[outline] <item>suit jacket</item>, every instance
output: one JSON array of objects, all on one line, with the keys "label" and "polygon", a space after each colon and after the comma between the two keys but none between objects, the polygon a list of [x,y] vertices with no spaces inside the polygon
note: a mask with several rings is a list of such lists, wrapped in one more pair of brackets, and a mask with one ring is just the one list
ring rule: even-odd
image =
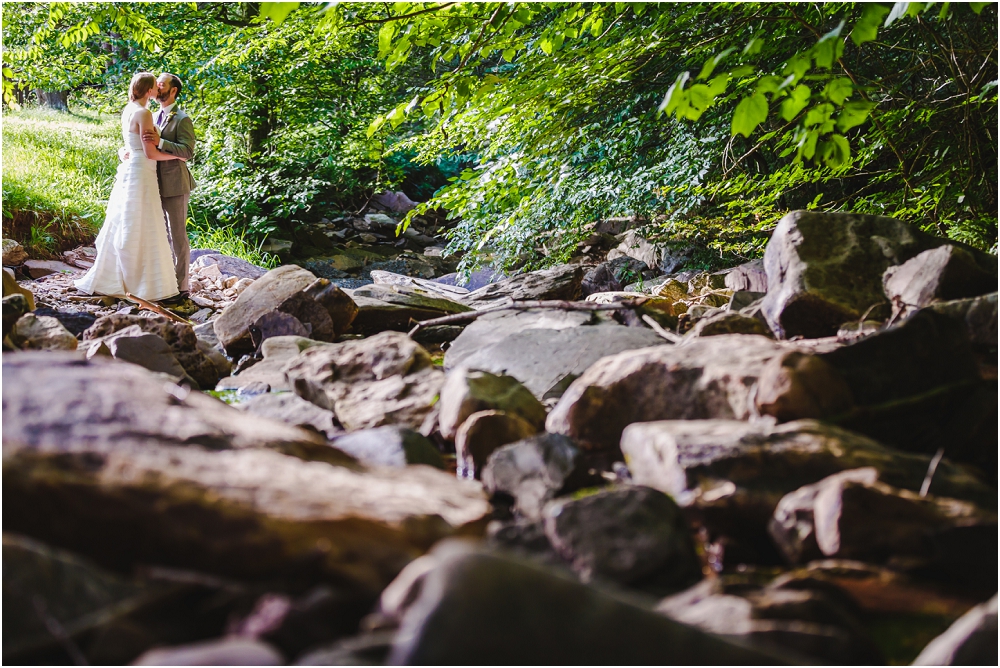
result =
[{"label": "suit jacket", "polygon": [[[188,160],[194,156],[195,136],[192,119],[179,107],[174,109],[166,123],[160,129],[160,135],[163,140],[161,150]],[[196,185],[184,160],[169,160],[157,162],[157,172],[161,197],[171,197],[189,194]]]}]

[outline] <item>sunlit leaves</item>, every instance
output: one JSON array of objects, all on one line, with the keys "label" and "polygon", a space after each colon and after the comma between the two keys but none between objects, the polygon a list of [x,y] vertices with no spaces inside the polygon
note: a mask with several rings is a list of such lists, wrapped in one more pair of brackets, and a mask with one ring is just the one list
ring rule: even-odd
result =
[{"label": "sunlit leaves", "polygon": [[791,121],[807,106],[811,93],[809,87],[803,84],[799,84],[792,91],[789,96],[782,100],[780,111],[782,118],[787,121]]},{"label": "sunlit leaves", "polygon": [[860,46],[865,43],[875,40],[877,37],[878,30],[882,23],[883,19],[891,10],[887,7],[876,3],[870,3],[865,5],[861,17],[853,27],[850,37],[856,46]]},{"label": "sunlit leaves", "polygon": [[842,109],[837,119],[836,124],[837,129],[842,133],[847,131],[864,123],[867,119],[871,111],[875,107],[874,103],[863,101],[853,101],[845,104]]},{"label": "sunlit leaves", "polygon": [[298,2],[262,2],[260,5],[260,15],[269,19],[279,25],[286,19],[288,15],[301,4]]},{"label": "sunlit leaves", "polygon": [[768,105],[766,97],[759,92],[751,96],[740,101],[733,114],[731,130],[733,135],[740,134],[747,137],[762,123],[767,119]]}]

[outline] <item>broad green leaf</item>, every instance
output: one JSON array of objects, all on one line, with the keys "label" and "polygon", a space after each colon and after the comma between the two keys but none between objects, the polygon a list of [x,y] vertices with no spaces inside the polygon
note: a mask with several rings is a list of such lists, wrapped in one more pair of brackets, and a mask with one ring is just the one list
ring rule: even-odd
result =
[{"label": "broad green leaf", "polygon": [[379,52],[379,57],[384,57],[390,53],[393,39],[396,32],[396,25],[390,22],[391,23],[386,23],[380,28],[378,36]]},{"label": "broad green leaf", "polygon": [[724,93],[728,84],[729,79],[729,75],[723,74],[715,77],[709,82],[708,86],[710,95],[714,98]]},{"label": "broad green leaf", "polygon": [[970,2],[969,5],[973,12],[977,15],[981,13],[984,8],[990,4],[994,4],[995,3],[981,2]]},{"label": "broad green leaf", "polygon": [[735,49],[730,47],[706,61],[700,73],[696,78],[700,80],[710,77],[717,65]]},{"label": "broad green leaf", "polygon": [[755,89],[757,93],[763,94],[766,93],[773,93],[777,92],[778,88],[782,81],[780,77],[772,75],[768,75],[760,78]]},{"label": "broad green leaf", "polygon": [[669,115],[675,111],[684,95],[683,86],[689,78],[689,73],[685,71],[678,75],[674,82],[668,89],[663,100],[660,104],[657,111],[665,113]]},{"label": "broad green leaf", "polygon": [[807,104],[811,94],[809,87],[801,83],[792,90],[788,97],[783,100],[781,106],[781,115],[784,120],[791,121]]},{"label": "broad green leaf", "polygon": [[841,132],[845,132],[856,126],[860,125],[866,121],[874,104],[866,101],[854,101],[852,102],[847,102],[843,107],[837,119],[836,124],[837,129]]},{"label": "broad green leaf", "polygon": [[829,81],[824,88],[823,95],[832,102],[838,105],[842,105],[846,99],[853,95],[854,87],[850,79],[842,77]]},{"label": "broad green leaf", "polygon": [[810,68],[810,58],[801,52],[792,57],[781,72],[786,75],[793,75],[796,81],[800,80]]},{"label": "broad green leaf", "polygon": [[827,166],[836,167],[847,165],[850,161],[851,155],[849,141],[842,135],[838,134],[834,134],[830,136],[828,144],[832,146],[832,150],[826,159]]},{"label": "broad green leaf", "polygon": [[712,103],[714,98],[708,86],[703,84],[696,84],[689,89],[688,94],[688,101],[691,108],[697,112],[697,116],[690,120],[696,120]]},{"label": "broad green leaf", "polygon": [[864,4],[864,9],[861,17],[853,29],[850,36],[856,46],[860,46],[864,43],[877,39],[877,33],[884,17],[890,12],[889,8],[879,4],[874,3]]},{"label": "broad green leaf", "polygon": [[508,48],[504,50],[502,55],[505,61],[510,62],[513,60],[516,55],[516,50],[512,48]]},{"label": "broad green leaf", "polygon": [[753,37],[743,49],[743,54],[750,55],[755,55],[760,52],[764,44],[764,39],[757,37]]},{"label": "broad green leaf", "polygon": [[908,11],[911,3],[905,2],[895,2],[884,23],[884,27],[888,27],[890,25],[896,20],[908,14]]},{"label": "broad green leaf", "polygon": [[262,2],[260,5],[260,14],[268,18],[279,25],[283,22],[290,12],[297,8],[301,4],[298,2]]},{"label": "broad green leaf", "polygon": [[825,122],[829,120],[834,109],[834,105],[826,103],[815,106],[808,111],[802,125],[808,128]]},{"label": "broad green leaf", "polygon": [[756,93],[751,96],[742,100],[737,106],[733,116],[731,134],[741,134],[745,137],[749,137],[756,127],[766,120],[768,109],[767,101],[763,94]]}]

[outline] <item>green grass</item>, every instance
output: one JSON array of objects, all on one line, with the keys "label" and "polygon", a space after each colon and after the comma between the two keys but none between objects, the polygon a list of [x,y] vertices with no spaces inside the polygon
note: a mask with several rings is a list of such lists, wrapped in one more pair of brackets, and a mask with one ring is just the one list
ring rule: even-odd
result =
[{"label": "green grass", "polygon": [[[116,151],[122,144],[119,116],[83,111],[64,113],[35,108],[27,108],[17,111],[5,111],[2,120],[2,203],[3,237],[15,239],[24,246],[32,257],[56,257],[59,252],[92,242],[104,221],[106,206],[119,162]],[[244,232],[228,228],[212,227],[206,222],[200,224],[189,221],[189,235],[193,248],[210,248],[266,268],[278,266],[278,257],[260,251],[260,245],[247,238]]]},{"label": "green grass", "polygon": [[118,117],[87,112],[63,113],[38,109],[27,109],[19,111],[5,111],[2,121],[2,156],[3,160],[2,203],[3,237],[17,239],[35,256],[45,256],[91,241],[103,221],[106,205],[118,164],[116,152],[121,140]]}]

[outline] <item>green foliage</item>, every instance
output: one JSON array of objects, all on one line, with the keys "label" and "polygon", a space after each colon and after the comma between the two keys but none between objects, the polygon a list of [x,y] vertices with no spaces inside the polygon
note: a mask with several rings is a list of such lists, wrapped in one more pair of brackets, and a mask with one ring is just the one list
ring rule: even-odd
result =
[{"label": "green foliage", "polygon": [[104,219],[105,203],[110,192],[118,162],[114,152],[120,143],[120,128],[117,118],[88,113],[75,115],[39,110],[24,110],[4,113],[2,143],[4,166],[2,189],[4,237],[15,239],[41,256],[91,241]]},{"label": "green foliage", "polygon": [[908,4],[677,4],[487,3],[464,5],[422,3],[393,6],[379,34],[379,53],[391,72],[421,55],[437,66],[437,76],[414,97],[399,103],[368,126],[373,137],[403,126],[404,119],[432,119],[435,123],[400,146],[417,150],[420,159],[465,155],[475,161],[423,208],[444,207],[459,221],[450,249],[468,251],[464,265],[493,260],[508,268],[563,261],[597,218],[615,215],[644,215],[664,236],[736,258],[758,255],[774,222],[788,209],[850,210],[896,216],[986,249],[996,246],[996,6]]},{"label": "green foliage", "polygon": [[187,222],[187,229],[191,247],[197,249],[212,249],[229,256],[241,258],[255,265],[268,269],[272,269],[280,265],[277,256],[261,251],[262,242],[256,243],[249,239],[246,230],[237,230],[232,227],[212,227],[206,219],[198,222],[189,218]]}]

